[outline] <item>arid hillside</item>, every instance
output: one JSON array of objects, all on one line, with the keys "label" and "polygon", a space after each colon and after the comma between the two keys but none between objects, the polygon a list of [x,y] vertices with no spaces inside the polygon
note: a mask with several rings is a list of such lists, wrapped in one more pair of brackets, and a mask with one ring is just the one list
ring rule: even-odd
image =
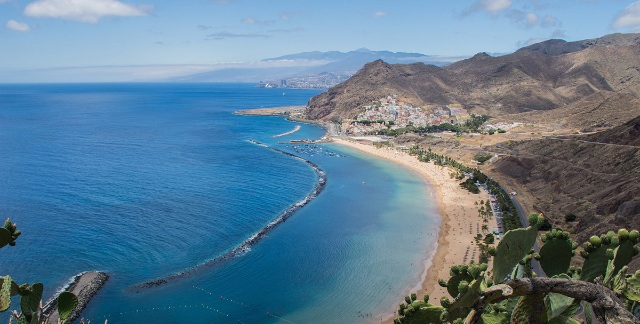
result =
[{"label": "arid hillside", "polygon": [[405,65],[391,65],[379,60],[368,64],[349,80],[309,100],[306,113],[310,119],[337,120],[354,117],[362,106],[382,97],[395,95],[412,105],[461,103],[472,111],[492,116],[526,112],[548,111],[573,105],[582,100],[589,100],[596,106],[611,100],[612,94],[636,98],[640,97],[640,34],[615,34],[596,39],[570,43],[559,40],[552,40],[526,47],[508,55],[493,57],[483,53],[445,67],[438,67],[420,63]]},{"label": "arid hillside", "polygon": [[[571,230],[582,240],[594,233],[620,228],[640,228],[640,116],[625,124],[597,134],[523,141],[514,141],[501,144],[501,148],[511,150],[510,154],[500,158],[491,165],[491,173],[512,179],[532,194],[536,198],[531,207],[547,216],[555,226]],[[574,214],[578,217],[575,223],[566,223],[564,217],[568,213]]]}]

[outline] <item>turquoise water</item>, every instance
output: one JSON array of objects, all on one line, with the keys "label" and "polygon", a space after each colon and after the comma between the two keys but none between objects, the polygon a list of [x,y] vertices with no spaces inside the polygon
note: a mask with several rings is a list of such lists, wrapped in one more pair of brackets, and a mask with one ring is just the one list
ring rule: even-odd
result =
[{"label": "turquoise water", "polygon": [[[112,277],[83,314],[96,322],[106,318],[111,323],[343,323],[372,321],[395,305],[421,278],[423,260],[429,255],[439,224],[435,202],[427,201],[428,189],[412,172],[331,143],[298,152],[280,141],[321,137],[325,132],[316,126],[289,122],[279,117],[252,117],[232,115],[232,111],[245,108],[302,105],[317,91],[262,89],[243,84],[81,84],[73,85],[0,85],[0,217],[11,217],[24,232],[16,247],[0,250],[0,268],[20,282],[43,281],[48,297],[72,275],[87,270],[106,270]],[[240,256],[189,277],[136,294],[131,286],[179,272],[229,251],[265,226],[284,210],[309,194],[318,179],[314,171],[301,161],[251,143],[250,138],[296,154],[315,163],[327,173],[328,181],[324,192]],[[301,124],[301,131],[279,138],[271,137],[291,130]]]}]

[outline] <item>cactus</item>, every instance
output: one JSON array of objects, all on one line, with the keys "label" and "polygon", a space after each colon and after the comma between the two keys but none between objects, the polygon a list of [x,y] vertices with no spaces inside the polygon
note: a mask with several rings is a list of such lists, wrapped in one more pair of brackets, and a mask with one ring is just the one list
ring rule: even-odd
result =
[{"label": "cactus", "polygon": [[[547,240],[542,246],[539,253],[540,257],[540,264],[546,275],[552,277],[567,272],[570,266],[571,257],[573,256],[573,243],[571,240],[557,236]],[[597,246],[601,245],[601,238],[594,236],[590,239],[590,243],[594,246]]]},{"label": "cactus", "polygon": [[579,309],[580,305],[580,301],[560,294],[555,294],[551,293],[546,300],[547,316],[549,323],[571,323],[573,317]]},{"label": "cactus", "polygon": [[637,272],[630,276],[626,278],[626,288],[623,292],[623,295],[630,300],[636,302],[640,303],[640,271]]},{"label": "cactus", "polygon": [[9,218],[5,222],[3,228],[0,229],[0,248],[1,248],[8,244],[11,246],[15,246],[15,240],[21,235],[21,231],[17,229],[15,222],[12,224]]},{"label": "cactus", "polygon": [[607,270],[605,276],[604,283],[606,284],[611,282],[611,281],[624,266],[628,265],[631,261],[634,254],[634,247],[635,243],[629,239],[629,234],[625,229],[622,233],[626,235],[624,239],[621,236],[620,241],[620,245],[617,246],[613,252],[613,258],[608,263]]},{"label": "cactus", "polygon": [[11,301],[11,295],[12,281],[11,277],[7,275],[3,279],[0,292],[0,312],[4,312],[5,311],[10,307]]},{"label": "cactus", "polygon": [[591,282],[597,277],[605,275],[607,267],[609,260],[607,256],[607,250],[610,245],[602,245],[596,248],[591,245],[588,249],[585,243],[584,247],[585,249],[582,255],[585,259],[580,276],[580,280],[584,281]]},{"label": "cactus", "polygon": [[[457,265],[450,269],[449,281],[439,280],[440,285],[445,287],[454,300],[444,297],[439,301],[443,307],[439,308],[440,315],[438,321],[423,320],[419,322],[440,322],[457,323],[477,321],[479,316],[481,323],[495,324],[543,322],[554,323],[579,323],[573,318],[581,304],[585,311],[584,316],[588,323],[592,323],[592,315],[597,315],[599,320],[628,320],[634,316],[623,311],[640,309],[640,271],[631,275],[627,275],[629,261],[639,252],[635,245],[640,237],[638,231],[621,230],[616,233],[612,232],[599,236],[592,236],[583,246],[581,253],[585,260],[582,269],[570,266],[570,261],[578,245],[569,239],[569,233],[555,229],[543,235],[544,244],[536,255],[532,248],[536,234],[536,225],[533,221],[529,228],[509,231],[495,250],[493,262],[493,273],[489,272],[486,264]],[[538,260],[547,275],[562,279],[565,284],[572,285],[569,281],[582,280],[593,282],[596,277],[604,277],[601,289],[611,289],[610,293],[619,297],[619,302],[615,297],[613,302],[620,304],[623,310],[616,319],[599,304],[585,303],[567,296],[547,290],[552,281],[544,280],[507,280],[507,278],[535,278],[530,264],[534,258]],[[400,311],[404,316],[400,318],[402,323],[419,323],[416,314],[429,307],[436,307],[429,304],[427,294],[424,301],[416,301],[413,293],[409,300],[415,300],[409,306],[413,311]],[[539,282],[532,290],[515,292],[525,282],[533,283]],[[592,290],[605,294],[590,284]],[[574,289],[580,290],[583,285],[576,285]]]},{"label": "cactus", "polygon": [[42,297],[43,291],[43,287],[42,283],[37,283],[30,286],[23,288],[20,293],[21,297],[20,305],[22,313],[27,321],[31,322],[33,318],[33,315],[37,315]]},{"label": "cactus", "polygon": [[508,231],[498,245],[495,256],[493,260],[493,279],[495,283],[502,283],[508,275],[512,272],[514,268],[528,253],[535,242],[537,233],[537,229],[532,226],[525,229],[518,229]]},{"label": "cactus", "polygon": [[466,291],[461,293],[451,306],[449,310],[469,308],[473,306],[474,302],[481,296],[483,291],[487,288],[487,286],[484,281],[484,276],[480,277],[467,286]]},{"label": "cactus", "polygon": [[510,318],[509,314],[505,313],[497,312],[499,313],[483,313],[481,316],[482,322],[485,324],[507,324],[510,322]]},{"label": "cactus", "polygon": [[533,294],[531,295],[520,297],[520,298],[516,306],[511,315],[511,323],[547,323],[547,313],[541,314],[535,310],[544,309],[544,294]]},{"label": "cactus", "polygon": [[468,273],[470,267],[463,265],[457,265],[452,267],[449,273],[451,277],[447,283],[447,291],[451,297],[456,298],[460,292],[460,283],[465,282],[469,283],[469,282],[473,281],[473,277]]},{"label": "cactus", "polygon": [[11,235],[10,231],[4,228],[0,228],[0,248],[5,246],[11,242]]},{"label": "cactus", "polygon": [[60,318],[64,323],[76,308],[78,304],[78,300],[76,296],[72,293],[64,291],[60,294],[57,299],[57,306]]}]

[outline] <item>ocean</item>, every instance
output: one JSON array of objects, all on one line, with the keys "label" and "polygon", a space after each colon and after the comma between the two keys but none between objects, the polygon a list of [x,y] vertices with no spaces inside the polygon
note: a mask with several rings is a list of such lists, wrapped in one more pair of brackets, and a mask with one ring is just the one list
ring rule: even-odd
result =
[{"label": "ocean", "polygon": [[[120,84],[60,84],[0,85],[0,217],[10,217],[23,232],[16,246],[0,249],[0,275],[10,274],[17,282],[44,282],[46,298],[52,296],[71,276],[86,270],[108,271],[111,278],[82,314],[93,322],[126,323],[353,323],[378,321],[382,313],[393,309],[421,280],[424,260],[433,252],[440,222],[435,200],[428,199],[431,190],[413,173],[395,165],[334,144],[298,145],[280,143],[297,139],[319,139],[325,131],[316,125],[290,122],[281,117],[238,116],[231,112],[241,109],[305,104],[318,90],[260,89],[250,84],[216,84],[124,83]],[[318,196],[241,253],[218,264],[154,288],[136,291],[131,287],[190,269],[233,250],[313,191],[319,176],[307,163],[267,147],[298,155],[321,168],[327,175],[326,187]],[[273,138],[299,125],[301,130],[286,136]],[[268,147],[258,146],[249,140],[265,143]]]}]

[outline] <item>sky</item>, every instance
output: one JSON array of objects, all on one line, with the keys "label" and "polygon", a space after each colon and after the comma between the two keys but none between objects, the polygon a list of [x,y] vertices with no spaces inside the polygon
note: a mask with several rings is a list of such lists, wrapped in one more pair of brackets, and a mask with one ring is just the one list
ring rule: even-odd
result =
[{"label": "sky", "polygon": [[[640,1],[610,0],[326,0],[318,1],[296,0],[0,0],[0,82],[69,81],[60,74],[91,75],[105,80],[154,78],[205,71],[215,66],[235,66],[260,65],[262,59],[308,51],[348,51],[363,48],[444,56],[470,56],[478,52],[509,53],[529,44],[557,37],[569,41],[594,38],[617,32],[640,32]],[[54,77],[46,72],[57,71]]]}]

